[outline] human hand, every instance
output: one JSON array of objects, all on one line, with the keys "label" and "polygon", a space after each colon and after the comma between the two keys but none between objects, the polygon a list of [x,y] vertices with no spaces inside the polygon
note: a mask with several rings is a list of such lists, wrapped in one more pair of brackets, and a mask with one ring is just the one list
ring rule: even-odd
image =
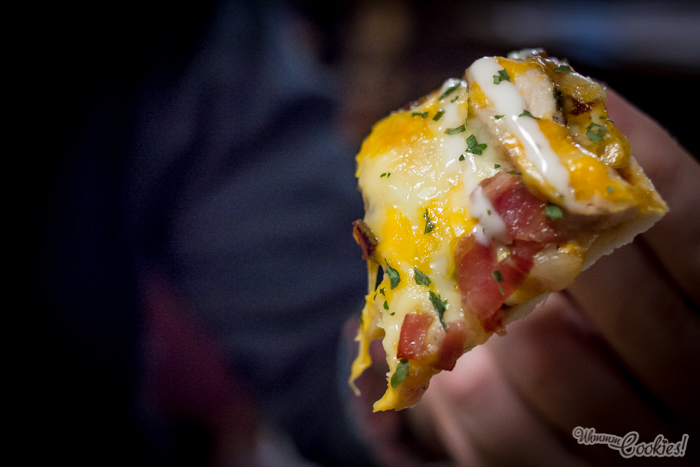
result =
[{"label": "human hand", "polygon": [[671,444],[680,441],[684,433],[689,435],[685,456],[677,459],[633,457],[637,461],[675,462],[682,466],[700,460],[700,322],[700,165],[659,125],[614,93],[609,91],[608,110],[615,123],[629,139],[634,155],[670,207],[670,212],[650,230],[585,271],[565,292],[552,294],[544,307],[526,319],[509,325],[506,337],[496,337],[465,355],[452,372],[444,372],[434,377],[423,401],[407,414],[421,439],[442,447],[458,465],[578,465],[622,462],[620,453],[604,444],[592,445],[579,444],[571,434],[575,427],[594,428],[596,432],[621,436],[633,431],[640,433],[638,443],[650,443],[661,433]]}]

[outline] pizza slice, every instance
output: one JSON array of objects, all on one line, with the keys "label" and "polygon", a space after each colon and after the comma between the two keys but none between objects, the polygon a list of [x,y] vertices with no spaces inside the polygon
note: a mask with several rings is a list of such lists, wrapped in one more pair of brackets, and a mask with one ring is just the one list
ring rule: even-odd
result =
[{"label": "pizza slice", "polygon": [[369,343],[381,337],[389,368],[387,390],[374,407],[375,411],[410,407],[419,401],[434,373],[453,368],[459,356],[495,334],[504,335],[507,323],[526,315],[551,292],[562,290],[598,258],[629,241],[662,217],[668,208],[630,154],[629,144],[606,113],[604,88],[538,49],[510,54],[508,58],[490,57],[479,59],[466,70],[463,79],[449,79],[436,91],[377,122],[357,157],[357,175],[365,206],[365,218],[354,222],[354,235],[368,264],[369,288],[358,334],[359,353],[352,366],[351,386],[370,364]]}]

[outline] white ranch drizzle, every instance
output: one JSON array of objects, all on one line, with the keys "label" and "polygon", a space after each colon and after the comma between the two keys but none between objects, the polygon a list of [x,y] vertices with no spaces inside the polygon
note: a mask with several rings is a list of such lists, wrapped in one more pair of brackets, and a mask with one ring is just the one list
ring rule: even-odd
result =
[{"label": "white ranch drizzle", "polygon": [[483,193],[482,187],[478,185],[471,194],[471,201],[472,213],[479,221],[474,231],[477,241],[483,245],[489,245],[494,238],[503,244],[511,242],[506,231],[506,226],[504,221],[497,213],[488,199]]},{"label": "white ranch drizzle", "polygon": [[497,114],[502,115],[510,130],[519,140],[524,147],[526,156],[535,166],[544,179],[562,195],[566,198],[571,199],[571,188],[568,171],[561,163],[558,156],[551,148],[549,141],[541,131],[535,119],[531,117],[518,117],[526,108],[524,99],[520,94],[514,84],[509,81],[502,81],[498,84],[494,84],[493,79],[503,68],[494,57],[486,57],[476,61],[470,68],[470,72],[488,99],[494,104]]}]

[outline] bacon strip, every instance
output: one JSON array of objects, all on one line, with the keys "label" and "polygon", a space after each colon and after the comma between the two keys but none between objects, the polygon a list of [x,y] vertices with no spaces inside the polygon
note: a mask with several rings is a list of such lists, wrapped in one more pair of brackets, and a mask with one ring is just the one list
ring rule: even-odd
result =
[{"label": "bacon strip", "polygon": [[352,223],[353,225],[353,236],[356,242],[358,243],[362,250],[362,259],[367,260],[372,259],[372,255],[378,243],[376,238],[367,224],[361,218]]}]

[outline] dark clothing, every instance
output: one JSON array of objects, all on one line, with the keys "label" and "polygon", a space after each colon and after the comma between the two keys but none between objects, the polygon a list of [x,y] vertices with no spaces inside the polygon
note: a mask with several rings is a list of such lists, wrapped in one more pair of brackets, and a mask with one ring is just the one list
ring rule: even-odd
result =
[{"label": "dark clothing", "polygon": [[[142,34],[144,50],[120,83],[108,78],[83,90],[74,82],[68,89],[84,107],[67,113],[75,119],[58,123],[69,134],[54,160],[40,226],[38,302],[45,358],[36,364],[46,380],[41,408],[48,415],[55,453],[90,460],[85,445],[118,458],[163,460],[151,447],[153,424],[144,419],[139,383],[143,375],[143,280],[154,269],[164,274],[183,301],[183,307],[224,353],[232,374],[244,382],[265,419],[288,431],[303,454],[324,464],[358,464],[367,461],[344,417],[336,369],[338,344],[343,322],[360,309],[365,285],[364,263],[351,236],[351,221],[362,216],[362,206],[353,175],[353,148],[345,147],[334,126],[334,91],[331,77],[315,63],[300,41],[294,14],[282,6],[273,7],[270,2],[233,2],[197,8],[184,32],[176,35],[172,24],[149,25],[157,30]],[[124,24],[121,34],[129,34],[129,24]]]}]

